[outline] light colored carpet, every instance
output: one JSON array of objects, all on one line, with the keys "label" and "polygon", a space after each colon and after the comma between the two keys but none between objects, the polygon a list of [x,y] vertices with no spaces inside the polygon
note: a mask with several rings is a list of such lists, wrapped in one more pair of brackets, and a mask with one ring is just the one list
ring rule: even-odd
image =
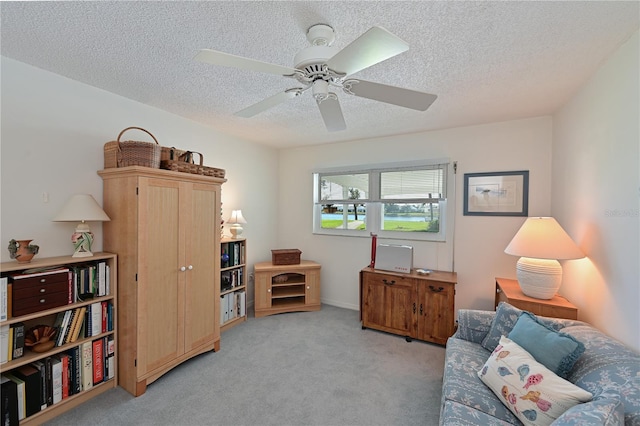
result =
[{"label": "light colored carpet", "polygon": [[114,389],[51,421],[49,425],[91,424],[96,425],[438,425],[444,357],[444,347],[419,341],[406,342],[404,338],[372,330],[362,330],[357,311],[323,305],[321,311],[283,314],[256,319],[252,315],[246,322],[222,334],[221,351],[204,354],[184,363],[149,386],[145,394],[136,399],[121,388]]}]

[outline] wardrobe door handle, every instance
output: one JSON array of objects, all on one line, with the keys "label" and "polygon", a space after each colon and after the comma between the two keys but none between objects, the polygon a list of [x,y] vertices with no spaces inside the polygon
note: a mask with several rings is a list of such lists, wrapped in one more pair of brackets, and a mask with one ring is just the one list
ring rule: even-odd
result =
[{"label": "wardrobe door handle", "polygon": [[429,285],[429,289],[430,287],[431,291],[436,292],[442,292],[444,289],[444,287],[440,287],[436,288],[432,285]]},{"label": "wardrobe door handle", "polygon": [[186,272],[186,268],[187,267],[184,266],[180,267],[180,271],[184,272],[185,270]]},{"label": "wardrobe door handle", "polygon": [[386,279],[382,279],[383,283],[387,285],[393,285],[397,282],[394,280],[389,281]]}]

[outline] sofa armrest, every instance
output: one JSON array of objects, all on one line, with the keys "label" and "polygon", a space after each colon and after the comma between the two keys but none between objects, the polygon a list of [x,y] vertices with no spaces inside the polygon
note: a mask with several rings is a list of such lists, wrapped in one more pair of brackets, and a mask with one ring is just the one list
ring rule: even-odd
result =
[{"label": "sofa armrest", "polygon": [[458,325],[456,331],[452,337],[461,339],[480,344],[488,333],[495,315],[495,311],[491,311],[464,309],[460,309],[458,312]]}]

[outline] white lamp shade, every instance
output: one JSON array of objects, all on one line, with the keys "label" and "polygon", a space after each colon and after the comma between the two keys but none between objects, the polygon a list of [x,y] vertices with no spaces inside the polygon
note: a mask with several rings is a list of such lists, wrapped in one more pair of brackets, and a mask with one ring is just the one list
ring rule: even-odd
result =
[{"label": "white lamp shade", "polygon": [[570,237],[563,229],[553,217],[531,217],[526,220],[504,251],[508,254],[524,257],[542,259],[552,259],[556,260],[577,259],[585,257],[584,253],[577,246]]},{"label": "white lamp shade", "polygon": [[58,214],[53,220],[56,222],[69,222],[102,221],[110,221],[110,219],[93,197],[89,194],[76,194],[69,199]]},{"label": "white lamp shade", "polygon": [[231,215],[227,221],[227,223],[234,224],[245,224],[247,223],[245,219],[242,214],[241,210],[233,210],[231,214]]}]

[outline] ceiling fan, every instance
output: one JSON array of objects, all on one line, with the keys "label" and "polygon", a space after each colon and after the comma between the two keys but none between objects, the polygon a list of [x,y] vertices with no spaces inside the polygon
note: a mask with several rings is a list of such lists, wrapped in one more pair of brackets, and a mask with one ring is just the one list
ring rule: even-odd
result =
[{"label": "ceiling fan", "polygon": [[324,24],[318,24],[308,28],[307,37],[311,45],[296,54],[293,68],[268,63],[209,49],[201,49],[194,59],[206,63],[280,75],[297,80],[298,84],[233,114],[248,118],[300,95],[310,89],[317,103],[322,117],[328,131],[339,131],[347,129],[339,101],[334,88],[342,89],[347,94],[379,101],[417,110],[424,111],[436,100],[436,95],[348,77],[353,74],[408,50],[409,44],[382,27],[374,26],[351,43],[340,50],[332,46],[335,39],[335,33],[332,27]]}]

